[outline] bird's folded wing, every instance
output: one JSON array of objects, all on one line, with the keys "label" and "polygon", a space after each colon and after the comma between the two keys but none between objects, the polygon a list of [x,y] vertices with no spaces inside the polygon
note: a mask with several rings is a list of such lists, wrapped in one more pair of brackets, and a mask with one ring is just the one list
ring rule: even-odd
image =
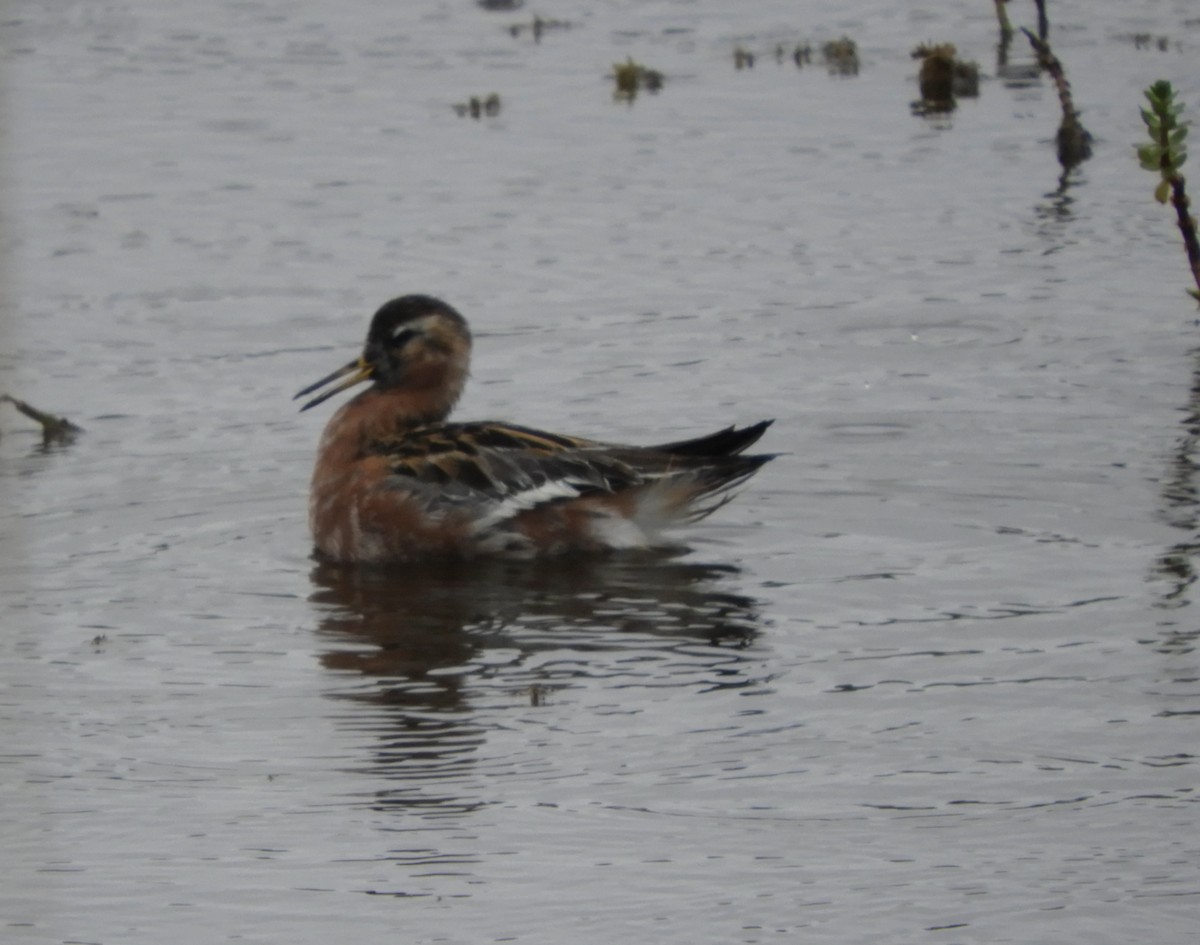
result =
[{"label": "bird's folded wing", "polygon": [[461,509],[474,517],[485,516],[494,523],[530,509],[583,496],[615,492],[642,484],[651,477],[589,440],[552,434],[505,423],[436,424],[407,431],[400,437],[373,445],[372,452],[386,456],[391,470],[389,485],[410,492],[431,512]]}]

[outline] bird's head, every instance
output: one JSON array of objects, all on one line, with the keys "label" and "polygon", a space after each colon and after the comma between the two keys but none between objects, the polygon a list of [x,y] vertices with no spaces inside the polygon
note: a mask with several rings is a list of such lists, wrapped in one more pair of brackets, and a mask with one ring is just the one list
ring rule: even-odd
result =
[{"label": "bird's head", "polygon": [[446,414],[460,396],[468,373],[471,345],[471,333],[464,318],[448,304],[430,296],[408,295],[388,301],[374,314],[361,356],[297,393],[296,398],[308,395],[336,381],[342,382],[306,402],[301,409],[306,410],[357,384],[372,380],[375,389],[382,391],[402,391],[425,396],[444,406]]}]

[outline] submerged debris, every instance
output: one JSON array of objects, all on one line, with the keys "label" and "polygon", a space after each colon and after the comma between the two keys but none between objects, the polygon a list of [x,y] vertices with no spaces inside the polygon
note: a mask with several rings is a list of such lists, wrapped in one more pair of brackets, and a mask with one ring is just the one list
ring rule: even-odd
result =
[{"label": "submerged debris", "polygon": [[42,425],[43,444],[69,442],[83,429],[63,417],[57,417],[46,413],[8,394],[2,394],[0,398],[0,402],[11,403],[20,413]]},{"label": "submerged debris", "polygon": [[827,42],[822,46],[822,56],[831,74],[844,75],[857,75],[859,70],[859,61],[856,43],[847,36],[840,39]]},{"label": "submerged debris", "polygon": [[665,78],[661,72],[646,67],[629,57],[625,63],[614,63],[612,77],[615,82],[614,98],[631,103],[642,90],[655,94],[662,88]]},{"label": "submerged debris", "polygon": [[501,101],[498,93],[492,93],[485,97],[472,96],[467,102],[453,104],[453,109],[459,117],[469,116],[477,120],[482,116],[494,117],[499,114],[501,107]]},{"label": "submerged debris", "polygon": [[529,697],[529,703],[531,707],[544,707],[548,702],[548,698],[550,691],[550,687],[538,684],[533,684],[525,690]]}]

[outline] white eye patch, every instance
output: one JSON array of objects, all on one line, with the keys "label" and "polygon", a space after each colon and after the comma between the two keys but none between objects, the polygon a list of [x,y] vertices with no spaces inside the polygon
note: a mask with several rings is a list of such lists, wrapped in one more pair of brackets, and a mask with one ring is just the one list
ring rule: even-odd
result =
[{"label": "white eye patch", "polygon": [[390,339],[395,343],[403,343],[415,337],[426,333],[432,320],[429,316],[410,320],[394,327]]}]

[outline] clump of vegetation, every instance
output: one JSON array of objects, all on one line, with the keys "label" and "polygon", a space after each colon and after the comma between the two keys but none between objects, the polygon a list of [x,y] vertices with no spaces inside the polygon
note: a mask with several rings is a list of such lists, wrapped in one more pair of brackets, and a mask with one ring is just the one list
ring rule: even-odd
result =
[{"label": "clump of vegetation", "polygon": [[922,60],[918,77],[918,81],[922,105],[931,110],[950,110],[956,106],[953,91],[953,72],[956,53],[956,48],[951,44],[926,45],[922,44],[914,49],[912,53],[913,58]]},{"label": "clump of vegetation", "polygon": [[1170,37],[1165,35],[1160,35],[1156,37],[1148,33],[1133,34],[1131,38],[1136,49],[1143,49],[1156,48],[1160,51],[1165,52],[1169,50],[1170,46]]},{"label": "clump of vegetation", "polygon": [[1175,92],[1169,81],[1160,80],[1148,88],[1144,93],[1151,107],[1140,111],[1147,128],[1150,141],[1135,145],[1141,166],[1147,170],[1159,173],[1161,178],[1155,190],[1155,198],[1161,203],[1171,202],[1175,208],[1188,260],[1198,289],[1187,291],[1200,303],[1200,242],[1197,238],[1196,220],[1189,213],[1190,202],[1185,190],[1185,178],[1178,172],[1187,157],[1184,145],[1189,123],[1178,120],[1184,106],[1175,100]]},{"label": "clump of vegetation", "polygon": [[1039,63],[1055,82],[1062,110],[1062,118],[1056,139],[1059,162],[1066,173],[1091,156],[1092,136],[1082,125],[1074,105],[1070,87],[1061,64],[1047,43],[1037,37],[1027,29],[1022,28],[1038,58]]},{"label": "clump of vegetation", "polygon": [[70,442],[78,433],[82,432],[80,427],[63,417],[57,417],[39,410],[25,402],[4,393],[0,398],[0,402],[6,402],[11,404],[22,414],[38,423],[42,427],[43,444]]},{"label": "clump of vegetation", "polygon": [[629,57],[625,63],[614,63],[612,77],[615,82],[614,98],[631,103],[640,91],[655,93],[662,89],[665,79],[661,72],[648,68]]},{"label": "clump of vegetation", "polygon": [[514,24],[509,27],[509,32],[515,38],[519,38],[526,30],[530,33],[535,43],[540,43],[543,33],[549,30],[562,30],[569,29],[572,24],[568,21],[548,19],[535,15],[532,21],[526,24]]},{"label": "clump of vegetation", "polygon": [[[832,72],[856,73],[858,68],[857,52],[854,42],[848,38],[825,44],[823,54]],[[781,66],[789,57],[798,69],[812,62],[813,50],[811,44],[806,42],[798,42],[790,46],[783,42],[776,42],[773,52],[775,61]],[[738,70],[753,69],[759,56],[754,51],[739,43],[734,49],[733,54],[734,67]]]},{"label": "clump of vegetation", "polygon": [[979,92],[979,68],[976,62],[957,59],[957,48],[951,43],[936,44],[921,44],[913,50],[912,57],[922,61],[918,79],[922,99],[914,105],[914,109],[925,112],[951,111],[956,105],[956,97],[977,97]]},{"label": "clump of vegetation", "polygon": [[499,95],[493,92],[485,97],[473,96],[466,102],[456,103],[453,107],[458,117],[465,117],[469,116],[475,119],[479,119],[483,116],[493,117],[499,114],[501,107],[501,101]]},{"label": "clump of vegetation", "polygon": [[859,70],[859,60],[856,43],[847,36],[840,39],[824,43],[822,47],[822,55],[827,67],[832,74],[845,75],[857,75]]},{"label": "clump of vegetation", "polygon": [[798,68],[802,68],[807,63],[812,63],[812,46],[807,43],[797,43],[790,53],[784,43],[776,43],[774,54],[777,63],[782,64],[789,56]]}]

